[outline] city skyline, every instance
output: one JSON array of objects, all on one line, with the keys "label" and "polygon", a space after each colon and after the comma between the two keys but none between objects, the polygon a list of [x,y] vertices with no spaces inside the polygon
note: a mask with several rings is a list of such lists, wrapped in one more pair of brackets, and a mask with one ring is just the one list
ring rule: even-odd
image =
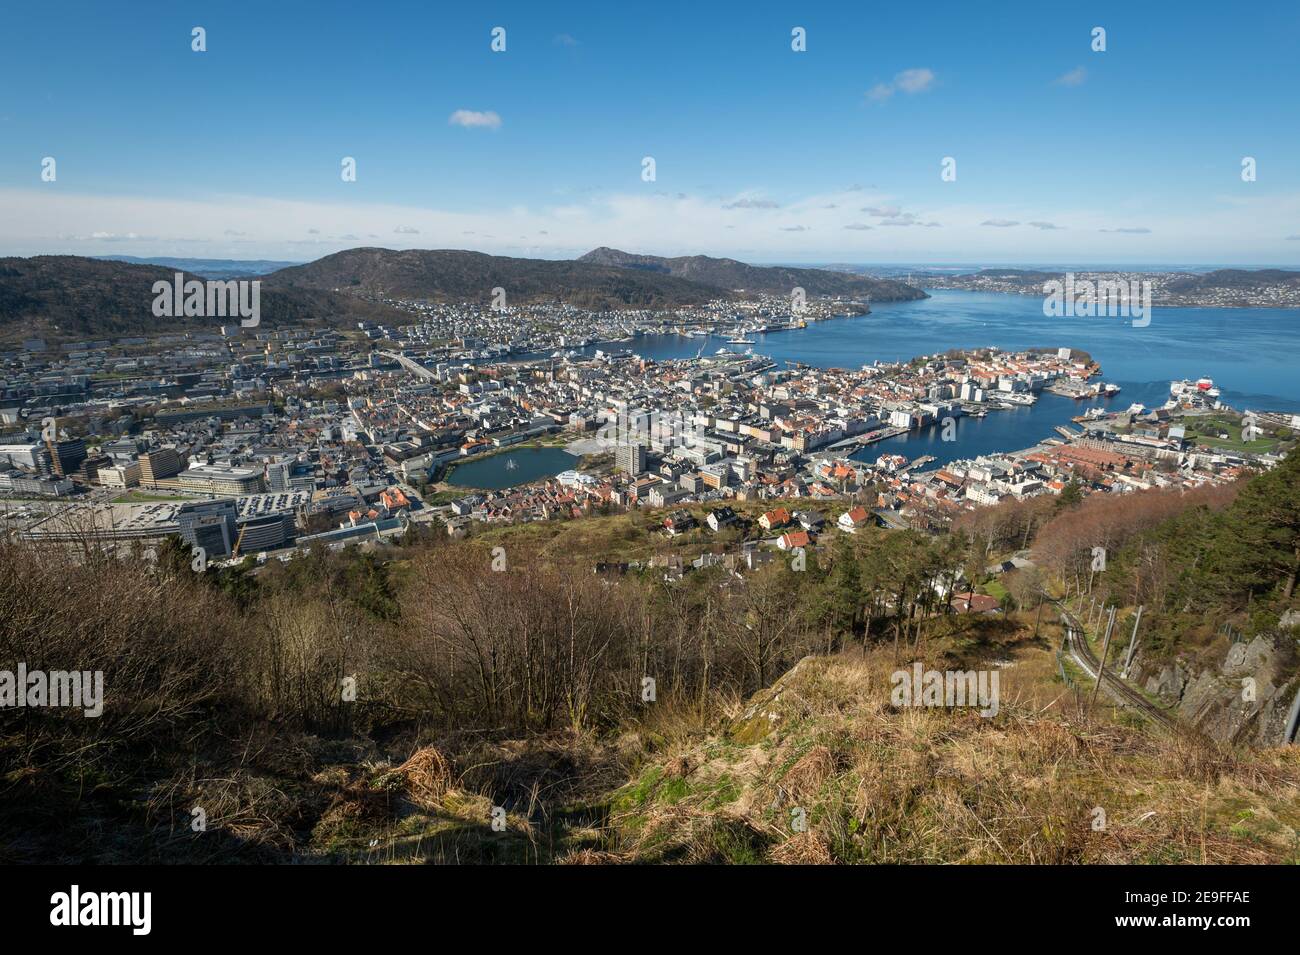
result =
[{"label": "city skyline", "polygon": [[[1261,18],[1293,26],[1300,13],[1269,3],[1251,17],[1220,17],[1206,4],[1180,5],[1177,15],[1095,3],[1048,10],[1022,4],[991,14],[946,3],[919,25],[904,10],[791,12],[763,3],[744,16],[682,6],[620,12],[582,4],[558,13],[513,5],[468,14],[397,3],[374,17],[312,17],[313,7],[264,10],[248,5],[198,14],[154,4],[155,14],[123,18],[83,3],[17,10],[3,50],[8,76],[0,107],[0,255],[71,254],[308,260],[350,247],[464,248],[504,255],[566,259],[603,245],[663,255],[711,254],[758,262],[1171,264],[1288,265],[1300,258],[1300,162],[1289,94],[1300,77],[1281,30],[1260,31]],[[1095,27],[1105,29],[1106,51],[1093,51]],[[1245,159],[1254,160],[1254,181],[1242,178]],[[654,159],[654,180],[643,179],[646,157]],[[355,181],[343,179],[348,158],[355,160]]]}]

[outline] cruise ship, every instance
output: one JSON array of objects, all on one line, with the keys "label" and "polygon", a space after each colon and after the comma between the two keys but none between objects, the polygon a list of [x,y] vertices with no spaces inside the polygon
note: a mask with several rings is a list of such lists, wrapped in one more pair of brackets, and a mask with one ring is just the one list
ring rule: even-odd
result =
[{"label": "cruise ship", "polygon": [[1010,392],[997,395],[998,399],[1007,403],[1018,405],[1030,406],[1036,403],[1038,399],[1036,395],[1028,392]]}]

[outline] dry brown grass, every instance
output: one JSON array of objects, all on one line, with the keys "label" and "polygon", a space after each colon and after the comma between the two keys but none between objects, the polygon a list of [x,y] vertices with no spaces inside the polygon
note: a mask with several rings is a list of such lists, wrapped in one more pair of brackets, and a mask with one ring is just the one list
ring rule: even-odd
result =
[{"label": "dry brown grass", "polygon": [[557,864],[566,865],[599,865],[622,864],[625,860],[620,856],[614,853],[591,849],[580,849],[566,854],[557,860]]},{"label": "dry brown grass", "polygon": [[[631,856],[660,861],[698,859],[716,852],[714,827],[719,820],[760,833],[764,858],[772,862],[985,863],[1057,864],[1142,862],[1255,863],[1300,861],[1300,749],[1230,750],[1188,734],[1170,737],[1112,722],[1106,715],[1079,717],[1068,707],[1046,705],[1063,686],[1030,687],[1027,674],[1055,672],[1052,652],[1030,648],[1017,652],[998,716],[984,719],[973,709],[892,708],[889,698],[892,651],[805,659],[796,674],[755,698],[742,714],[761,713],[768,730],[758,741],[712,739],[672,754],[673,765],[694,764],[685,793],[667,772],[656,786],[647,786],[655,765],[628,791],[615,822],[625,837],[620,846]],[[796,810],[806,814],[810,831],[800,833],[792,823]]]},{"label": "dry brown grass", "polygon": [[452,782],[452,769],[445,757],[434,746],[420,748],[394,771],[404,778],[407,794],[416,804],[426,809],[437,809]]},{"label": "dry brown grass", "polygon": [[835,862],[829,846],[821,836],[812,832],[805,832],[796,834],[770,851],[769,858],[773,863],[788,865],[826,865]]}]

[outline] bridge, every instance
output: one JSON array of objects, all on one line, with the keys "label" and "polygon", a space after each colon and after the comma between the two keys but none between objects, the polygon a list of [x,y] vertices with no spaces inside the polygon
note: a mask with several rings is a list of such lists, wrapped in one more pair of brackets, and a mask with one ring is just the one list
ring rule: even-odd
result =
[{"label": "bridge", "polygon": [[419,377],[427,379],[435,379],[437,374],[410,358],[406,356],[383,351],[378,351],[379,354],[391,360],[395,361],[403,368]]}]

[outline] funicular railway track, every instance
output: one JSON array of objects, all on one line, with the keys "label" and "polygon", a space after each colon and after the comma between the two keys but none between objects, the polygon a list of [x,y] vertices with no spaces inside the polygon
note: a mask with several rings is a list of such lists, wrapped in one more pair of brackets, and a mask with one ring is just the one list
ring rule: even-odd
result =
[{"label": "funicular railway track", "polygon": [[1102,687],[1114,698],[1138,711],[1162,728],[1172,732],[1187,728],[1184,725],[1153,703],[1111,671],[1103,669],[1092,650],[1078,621],[1058,600],[1057,604],[1066,633],[1066,649],[1071,655],[1090,675],[1102,682]]}]

